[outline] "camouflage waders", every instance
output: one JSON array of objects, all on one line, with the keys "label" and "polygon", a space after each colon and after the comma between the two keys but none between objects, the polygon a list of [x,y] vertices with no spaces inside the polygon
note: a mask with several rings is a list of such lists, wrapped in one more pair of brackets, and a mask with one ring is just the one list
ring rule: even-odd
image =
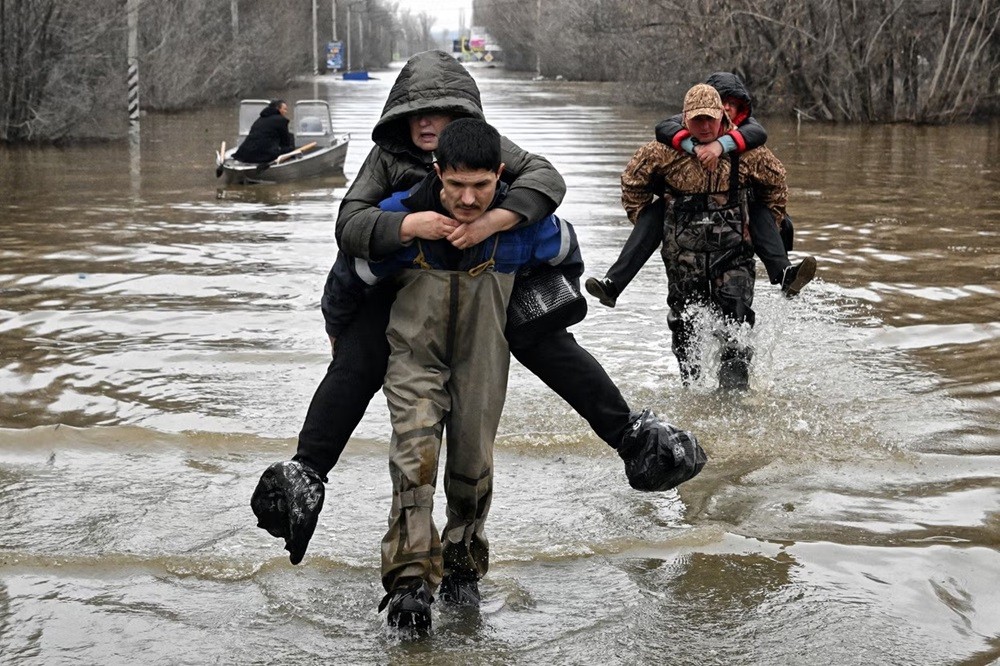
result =
[{"label": "camouflage waders", "polygon": [[[507,307],[515,275],[489,271],[474,275],[464,271],[409,269],[400,274],[401,288],[394,303],[387,332],[391,353],[384,387],[393,427],[389,466],[394,489],[388,530],[382,541],[382,582],[389,592],[400,578],[422,578],[435,590],[445,572],[481,578],[487,572],[489,550],[484,528],[492,496],[493,446],[506,394],[509,354],[504,332]],[[444,488],[447,499],[447,523],[440,538],[432,517],[442,431],[447,432]]]},{"label": "camouflage waders", "polygon": [[[738,159],[734,157],[730,166],[730,190],[721,192],[688,194],[674,193],[665,218],[662,254],[668,277],[668,325],[672,332],[672,349],[678,360],[685,385],[700,375],[700,367],[692,348],[694,332],[690,314],[685,312],[691,305],[702,304],[718,311],[726,322],[754,324],[755,314],[752,308],[755,274],[752,244],[749,237],[747,190],[738,186]],[[727,335],[724,344],[719,382],[726,388],[746,388],[752,350]]]}]

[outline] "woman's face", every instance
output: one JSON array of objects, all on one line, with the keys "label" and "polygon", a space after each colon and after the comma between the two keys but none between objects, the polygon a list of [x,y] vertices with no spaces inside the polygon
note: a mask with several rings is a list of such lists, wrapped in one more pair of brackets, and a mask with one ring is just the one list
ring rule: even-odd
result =
[{"label": "woman's face", "polygon": [[737,98],[729,97],[723,99],[723,106],[729,118],[734,121],[742,114],[745,112],[746,107],[745,102]]},{"label": "woman's face", "polygon": [[452,119],[451,115],[440,113],[412,115],[408,119],[412,143],[419,149],[428,152],[436,150],[440,133]]}]

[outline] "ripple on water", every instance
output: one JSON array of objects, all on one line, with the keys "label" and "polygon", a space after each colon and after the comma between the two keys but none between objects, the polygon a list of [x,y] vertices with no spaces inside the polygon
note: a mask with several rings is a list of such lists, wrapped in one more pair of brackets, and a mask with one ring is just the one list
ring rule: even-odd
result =
[{"label": "ripple on water", "polygon": [[[799,663],[803,644],[815,663],[923,664],[996,659],[997,479],[996,211],[994,187],[957,163],[992,164],[992,128],[796,127],[771,118],[769,143],[789,168],[797,248],[819,258],[820,276],[794,301],[761,279],[757,285],[752,393],[737,397],[715,392],[715,356],[707,358],[705,379],[684,390],[668,345],[663,267],[651,260],[612,310],[595,304],[573,333],[603,364],[635,410],[646,406],[698,436],[711,457],[700,477],[669,493],[641,494],[627,488],[621,461],[565,403],[515,363],[498,446],[490,523],[491,559],[482,614],[469,616],[435,605],[435,635],[411,642],[383,629],[378,553],[391,495],[386,465],[388,414],[378,395],[327,485],[326,506],[303,565],[292,568],[279,542],[257,528],[247,501],[265,465],[291,456],[308,400],[330,358],[318,305],[323,278],[337,251],[333,232],[342,183],[217,191],[214,179],[163,154],[206,154],[203,127],[232,127],[232,112],[206,109],[145,126],[142,182],[133,190],[123,146],[33,150],[15,175],[20,186],[3,200],[0,359],[0,517],[0,652],[24,663],[384,663]],[[480,82],[491,120],[512,140],[553,160],[570,185],[561,213],[576,225],[591,275],[609,267],[631,229],[618,204],[620,169],[664,112],[623,108],[615,86],[536,81],[488,72]],[[371,146],[370,133],[392,81],[391,73],[361,86],[326,76],[294,93],[335,97],[335,123],[353,134],[346,171],[353,178]],[[941,203],[920,195],[928,182],[955,194]],[[443,525],[443,493],[439,488],[435,518]]]}]

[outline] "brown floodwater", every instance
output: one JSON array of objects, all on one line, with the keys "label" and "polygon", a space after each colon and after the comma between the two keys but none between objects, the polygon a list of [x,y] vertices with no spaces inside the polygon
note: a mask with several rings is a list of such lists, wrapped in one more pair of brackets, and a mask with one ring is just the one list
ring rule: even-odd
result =
[{"label": "brown floodwater", "polygon": [[[256,528],[248,498],[267,464],[287,457],[330,354],[318,305],[324,277],[335,256],[334,226],[338,203],[371,146],[370,133],[397,70],[362,83],[321,76],[268,94],[331,100],[336,130],[352,132],[345,179],[219,190],[212,151],[235,138],[236,107],[143,117],[138,155],[126,144],[0,149],[0,659],[11,664],[391,663],[988,664],[1000,658],[1000,187],[1000,122],[939,127],[806,125],[760,115],[788,172],[798,257],[811,253],[819,263],[818,278],[793,300],[759,279],[752,391],[740,398],[721,396],[708,381],[683,389],[666,329],[665,274],[655,256],[612,310],[595,303],[574,333],[607,369],[636,410],[646,406],[697,433],[711,458],[701,475],[675,492],[643,495],[628,488],[620,461],[559,398],[515,362],[496,455],[496,489],[488,528],[493,554],[480,614],[435,608],[435,632],[423,640],[401,640],[383,628],[378,554],[391,494],[386,455],[390,427],[383,397],[378,395],[331,478],[319,527],[303,564],[291,567],[277,541]],[[600,274],[612,261],[630,230],[618,200],[618,176],[630,156],[680,100],[656,110],[628,108],[612,86],[536,80],[498,70],[476,70],[488,118],[520,146],[551,158],[569,183],[561,214],[576,226],[590,274]]]}]

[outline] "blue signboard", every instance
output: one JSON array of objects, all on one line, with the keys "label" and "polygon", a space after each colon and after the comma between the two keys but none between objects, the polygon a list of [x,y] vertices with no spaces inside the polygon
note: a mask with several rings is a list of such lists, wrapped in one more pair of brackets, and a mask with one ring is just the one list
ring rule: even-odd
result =
[{"label": "blue signboard", "polygon": [[326,46],[326,69],[335,71],[343,69],[343,44],[340,40],[333,42],[328,42]]}]

